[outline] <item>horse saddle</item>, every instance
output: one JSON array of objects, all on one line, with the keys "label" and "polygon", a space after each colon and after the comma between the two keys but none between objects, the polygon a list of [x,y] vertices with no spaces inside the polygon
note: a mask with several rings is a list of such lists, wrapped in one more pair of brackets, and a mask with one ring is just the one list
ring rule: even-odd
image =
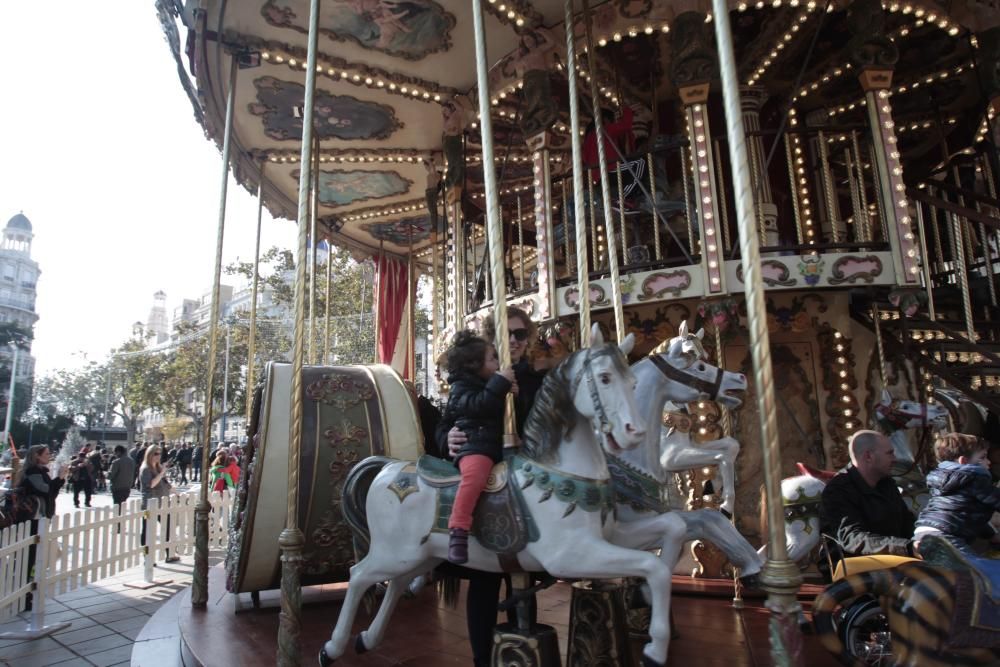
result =
[{"label": "horse saddle", "polygon": [[[539,536],[538,529],[527,510],[518,485],[510,482],[511,468],[506,460],[494,465],[486,486],[477,503],[473,517],[472,534],[483,547],[502,556],[511,556],[523,550],[529,542],[536,541]],[[405,466],[399,473],[390,488],[408,490],[400,499],[401,503],[409,493],[418,491],[416,477],[437,491],[437,510],[432,532],[448,533],[448,524],[461,478],[460,470],[453,463],[428,455],[422,455],[416,463]]]},{"label": "horse saddle", "polygon": [[926,564],[957,572],[957,577],[954,598],[955,606],[947,645],[952,648],[994,648],[1000,646],[1000,560],[966,555],[946,540],[934,535],[928,535],[921,539],[920,552]]}]

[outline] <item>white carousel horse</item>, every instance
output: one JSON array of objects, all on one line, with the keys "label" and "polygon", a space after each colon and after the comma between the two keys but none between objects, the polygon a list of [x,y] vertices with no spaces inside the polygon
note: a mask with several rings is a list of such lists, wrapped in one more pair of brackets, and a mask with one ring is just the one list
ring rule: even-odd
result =
[{"label": "white carousel horse", "polygon": [[[933,404],[923,404],[906,400],[894,400],[888,392],[883,390],[880,400],[874,407],[875,418],[893,445],[896,464],[893,468],[893,474],[912,511],[916,514],[926,504],[928,497],[923,474],[916,466],[907,433],[910,429],[944,425],[947,415],[946,408]],[[782,480],[781,487],[786,520],[786,542],[790,560],[805,565],[820,541],[819,503],[823,488],[833,472],[815,470],[799,464],[802,475]],[[766,545],[760,548],[760,554],[766,553]]]},{"label": "white carousel horse", "polygon": [[[690,433],[674,428],[663,427],[660,436],[660,464],[666,473],[676,473],[713,466],[717,469],[712,482],[717,493],[721,488],[723,502],[719,509],[726,515],[731,517],[735,508],[736,493],[735,486],[735,463],[740,450],[740,443],[734,438],[727,436],[714,440],[695,443]],[[665,405],[664,411],[674,411],[680,408],[669,402]],[[736,400],[736,407],[742,402]]]},{"label": "white carousel horse", "polygon": [[[619,522],[647,520],[654,516],[682,518],[685,528],[684,543],[694,540],[711,542],[720,548],[746,579],[760,572],[761,561],[754,549],[721,512],[711,509],[688,511],[672,511],[665,500],[668,475],[674,471],[664,464],[659,429],[651,428],[646,434],[642,447],[608,456],[614,480]],[[640,413],[646,422],[659,423],[666,401],[688,403],[701,398],[716,400],[730,408],[738,407],[747,388],[746,378],[741,374],[722,370],[703,361],[705,354],[701,342],[703,331],[693,334],[688,333],[686,323],[681,325],[679,334],[632,367],[637,379],[636,398]],[[660,555],[673,571],[680,556],[681,542],[673,552],[663,547]],[[683,457],[668,455],[667,459],[677,461]]]},{"label": "white carousel horse", "polygon": [[[671,572],[657,556],[638,548],[650,531],[643,521],[618,523],[613,514],[609,472],[602,450],[614,455],[641,443],[646,430],[634,404],[634,377],[624,356],[634,343],[631,334],[619,347],[605,343],[598,327],[594,325],[590,347],[574,353],[547,374],[527,423],[523,445],[511,463],[510,482],[517,485],[537,532],[516,555],[518,565],[526,571],[545,571],[559,578],[610,578],[628,576],[645,578],[652,593],[651,640],[643,649],[643,665],[665,665],[670,637],[669,618]],[[357,609],[367,589],[382,581],[390,582],[372,625],[355,639],[356,650],[375,648],[382,640],[393,609],[415,575],[426,572],[447,558],[448,535],[433,530],[438,514],[438,490],[420,478],[401,486],[396,481],[411,463],[372,456],[356,465],[344,486],[344,511],[356,540],[368,546],[366,555],[352,568],[349,586],[335,629],[320,653],[320,665],[328,665],[344,653]],[[468,567],[485,571],[502,571],[497,555],[470,538]],[[681,539],[683,523],[676,517],[669,532]],[[379,470],[366,489],[353,481]]]}]

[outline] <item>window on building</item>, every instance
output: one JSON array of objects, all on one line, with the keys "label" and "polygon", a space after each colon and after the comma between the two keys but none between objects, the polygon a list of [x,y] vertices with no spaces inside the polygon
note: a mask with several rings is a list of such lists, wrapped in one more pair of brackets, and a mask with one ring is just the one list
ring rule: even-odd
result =
[{"label": "window on building", "polygon": [[15,278],[16,271],[16,267],[11,264],[5,264],[3,268],[2,276],[4,280],[13,282]]}]

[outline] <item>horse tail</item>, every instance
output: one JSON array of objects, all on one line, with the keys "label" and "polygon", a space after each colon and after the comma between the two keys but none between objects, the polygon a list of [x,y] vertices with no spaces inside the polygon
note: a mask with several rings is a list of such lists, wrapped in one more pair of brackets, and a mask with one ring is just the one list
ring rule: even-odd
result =
[{"label": "horse tail", "polygon": [[844,643],[834,622],[835,611],[845,603],[864,595],[882,597],[890,594],[896,581],[897,574],[891,569],[871,571],[849,576],[827,587],[816,599],[813,606],[813,620],[818,636],[824,647],[839,658],[845,664],[852,664],[857,660]]},{"label": "horse tail", "polygon": [[461,577],[451,574],[441,573],[437,582],[437,591],[440,598],[448,608],[454,609],[458,606],[461,581]]},{"label": "horse tail", "polygon": [[370,533],[366,511],[366,500],[369,489],[374,479],[383,468],[395,460],[387,457],[371,456],[356,464],[348,474],[343,486],[342,497],[342,509],[345,520],[353,534],[356,561],[362,559],[367,553],[370,546]]}]

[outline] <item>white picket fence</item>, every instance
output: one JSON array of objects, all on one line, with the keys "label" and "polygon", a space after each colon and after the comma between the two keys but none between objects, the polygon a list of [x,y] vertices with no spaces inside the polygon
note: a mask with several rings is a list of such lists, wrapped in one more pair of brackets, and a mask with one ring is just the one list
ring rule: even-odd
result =
[{"label": "white picket fence", "polygon": [[[144,581],[153,583],[153,564],[171,555],[183,556],[194,551],[194,509],[199,497],[197,490],[149,501],[148,510],[141,510],[141,499],[133,499],[114,507],[90,508],[40,521],[37,534],[30,534],[30,521],[0,530],[0,623],[24,610],[27,593],[36,589],[34,605],[36,613],[45,596],[56,596],[117,574],[127,569],[144,564]],[[226,547],[233,497],[228,491],[210,493],[212,510],[209,516],[209,548]],[[27,564],[29,548],[36,546],[35,579],[30,582]],[[145,519],[145,547],[142,542]]]}]

